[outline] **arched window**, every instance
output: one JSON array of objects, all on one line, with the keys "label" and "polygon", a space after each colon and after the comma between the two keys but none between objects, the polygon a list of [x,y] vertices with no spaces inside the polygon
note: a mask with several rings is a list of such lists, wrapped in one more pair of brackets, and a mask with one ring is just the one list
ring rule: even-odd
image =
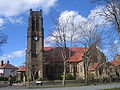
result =
[{"label": "arched window", "polygon": [[99,75],[102,75],[103,71],[103,69],[99,69]]}]

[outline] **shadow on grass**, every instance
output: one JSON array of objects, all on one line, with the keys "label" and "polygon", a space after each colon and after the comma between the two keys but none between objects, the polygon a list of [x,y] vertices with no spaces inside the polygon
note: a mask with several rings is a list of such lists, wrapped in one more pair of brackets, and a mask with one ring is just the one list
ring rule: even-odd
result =
[{"label": "shadow on grass", "polygon": [[120,88],[109,88],[107,89],[99,89],[102,90],[120,90]]}]

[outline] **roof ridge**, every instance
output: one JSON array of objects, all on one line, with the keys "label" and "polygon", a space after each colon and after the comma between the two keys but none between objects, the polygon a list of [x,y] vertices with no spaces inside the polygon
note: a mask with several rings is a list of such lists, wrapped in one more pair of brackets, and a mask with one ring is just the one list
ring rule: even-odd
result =
[{"label": "roof ridge", "polygon": [[[8,68],[17,68],[17,67],[9,63],[5,63],[2,67],[3,69]],[[9,66],[8,67],[8,65],[9,65]]]}]

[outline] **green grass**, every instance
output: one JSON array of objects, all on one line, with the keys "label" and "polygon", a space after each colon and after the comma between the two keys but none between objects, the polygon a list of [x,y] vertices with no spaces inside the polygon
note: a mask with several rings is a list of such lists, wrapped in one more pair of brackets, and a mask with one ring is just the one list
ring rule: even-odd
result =
[{"label": "green grass", "polygon": [[103,90],[120,90],[120,88],[109,88],[107,89],[100,89]]},{"label": "green grass", "polygon": [[[120,82],[112,82],[110,83],[102,83],[90,84],[74,84],[62,86],[63,85],[54,85],[42,86],[31,86],[28,88],[58,88],[67,87],[71,87],[84,86],[97,85],[101,85],[114,84],[120,83]],[[104,90],[120,90],[120,89],[115,89],[117,88],[113,89],[101,89]]]},{"label": "green grass", "polygon": [[115,84],[120,83],[120,82],[110,82],[106,83],[96,83],[96,85],[104,85],[111,84]]},{"label": "green grass", "polygon": [[84,86],[89,86],[85,84],[75,84],[73,85],[67,85],[63,86],[61,85],[57,85],[51,86],[53,85],[49,86],[32,86],[28,88],[58,88],[67,87],[71,87]]}]

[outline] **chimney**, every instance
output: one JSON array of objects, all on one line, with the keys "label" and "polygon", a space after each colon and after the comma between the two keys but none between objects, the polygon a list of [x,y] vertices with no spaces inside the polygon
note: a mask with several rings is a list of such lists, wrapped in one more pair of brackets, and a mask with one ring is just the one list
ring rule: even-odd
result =
[{"label": "chimney", "polygon": [[9,64],[9,61],[6,62]]},{"label": "chimney", "polygon": [[3,66],[3,60],[0,61],[0,66]]}]

